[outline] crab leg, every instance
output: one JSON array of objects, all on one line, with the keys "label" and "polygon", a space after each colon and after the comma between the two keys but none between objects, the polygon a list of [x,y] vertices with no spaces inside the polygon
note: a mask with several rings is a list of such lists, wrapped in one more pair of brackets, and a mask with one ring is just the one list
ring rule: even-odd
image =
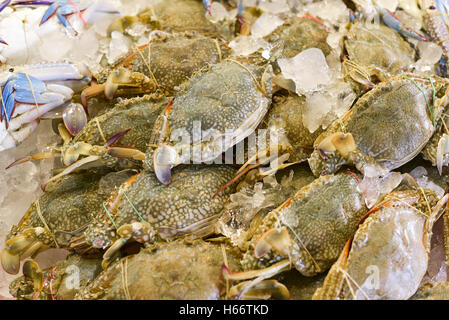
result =
[{"label": "crab leg", "polygon": [[387,9],[383,8],[379,8],[380,14],[385,25],[398,32],[403,36],[411,38],[422,41],[427,41],[427,40],[424,36],[417,32],[405,26],[403,22],[390,11]]},{"label": "crab leg", "polygon": [[37,120],[29,123],[21,127],[21,129],[16,131],[6,131],[0,132],[0,141],[2,141],[0,145],[0,151],[16,147],[17,146],[19,142],[24,140],[37,128],[38,124]]},{"label": "crab leg", "polygon": [[284,300],[289,299],[290,296],[289,291],[286,286],[276,280],[265,280],[256,284],[245,290],[248,285],[251,285],[251,281],[245,281],[238,284],[230,288],[229,296],[239,296],[243,300],[265,300],[271,298]]}]

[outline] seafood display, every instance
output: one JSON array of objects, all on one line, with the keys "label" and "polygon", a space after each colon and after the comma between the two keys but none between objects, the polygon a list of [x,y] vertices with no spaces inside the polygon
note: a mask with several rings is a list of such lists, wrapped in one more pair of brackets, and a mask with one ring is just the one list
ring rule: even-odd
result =
[{"label": "seafood display", "polygon": [[0,2],[0,182],[0,300],[271,300],[449,300],[449,83],[447,60],[449,56],[449,5],[447,1],[407,0],[402,1],[284,0],[88,0],[20,1],[8,0]]}]

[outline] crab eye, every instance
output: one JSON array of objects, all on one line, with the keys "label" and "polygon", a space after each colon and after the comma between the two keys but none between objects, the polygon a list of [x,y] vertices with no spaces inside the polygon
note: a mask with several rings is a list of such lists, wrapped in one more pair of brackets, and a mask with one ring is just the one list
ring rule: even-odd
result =
[{"label": "crab eye", "polygon": [[436,8],[436,7],[432,5],[428,8],[431,10],[435,10]]},{"label": "crab eye", "polygon": [[11,72],[14,72],[14,68],[10,68],[9,71],[9,72],[13,73]]}]

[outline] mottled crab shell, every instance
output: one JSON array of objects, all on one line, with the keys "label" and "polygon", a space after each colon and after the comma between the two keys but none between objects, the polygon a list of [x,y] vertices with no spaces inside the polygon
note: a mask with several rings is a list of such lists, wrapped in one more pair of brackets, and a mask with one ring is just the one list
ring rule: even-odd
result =
[{"label": "mottled crab shell", "polygon": [[[350,246],[349,254],[343,251],[342,256],[347,256],[344,262],[339,260],[331,269],[322,287],[315,294],[314,299],[392,299],[397,300],[410,298],[417,290],[427,270],[433,221],[442,207],[429,214],[429,209],[438,207],[435,194],[429,189],[422,190],[411,190],[397,191],[389,195],[386,201],[373,208],[370,214],[356,232]],[[425,199],[422,193],[426,194]]]},{"label": "mottled crab shell", "polygon": [[367,211],[362,193],[357,190],[358,181],[351,173],[341,173],[336,175],[323,176],[301,189],[280,208],[269,213],[265,218],[254,235],[250,249],[246,252],[242,261],[242,265],[245,270],[265,267],[283,258],[273,251],[264,257],[259,259],[255,258],[253,249],[262,234],[273,227],[287,227],[291,240],[291,244],[288,250],[291,263],[301,273],[306,276],[313,276],[327,270],[338,257],[344,245],[357,228],[357,224]]},{"label": "mottled crab shell", "polygon": [[389,77],[408,70],[414,62],[415,56],[415,52],[407,41],[402,38],[399,33],[381,24],[374,24],[355,22],[350,28],[344,42],[345,48],[351,61],[362,67],[368,68],[368,71],[374,72],[379,78],[382,81]]},{"label": "mottled crab shell", "polygon": [[441,283],[433,282],[428,282],[422,285],[421,285],[417,292],[409,299],[413,300],[449,300],[449,282],[439,282]]},{"label": "mottled crab shell", "polygon": [[113,109],[105,113],[90,120],[78,135],[72,138],[69,142],[64,145],[63,152],[79,142],[84,142],[93,146],[98,145],[104,145],[107,140],[124,131],[130,129],[127,133],[122,136],[119,141],[120,145],[137,148],[142,151],[146,150],[150,133],[159,115],[168,104],[171,99],[157,95],[146,95],[146,96],[128,99],[115,105]]},{"label": "mottled crab shell", "polygon": [[273,99],[273,103],[264,120],[261,124],[259,128],[267,128],[271,120],[272,121],[276,121],[285,132],[285,134],[292,148],[290,152],[289,162],[306,161],[313,151],[313,144],[316,139],[323,131],[321,127],[312,133],[304,126],[303,119],[303,115],[306,102],[304,96],[290,95],[289,96],[277,99]]},{"label": "mottled crab shell", "polygon": [[[164,185],[159,182],[154,173],[148,171],[144,171],[123,184],[118,194],[113,194],[106,206],[110,208],[110,213],[117,227],[136,222],[142,222],[141,218],[148,222],[161,238],[170,238],[196,232],[196,226],[201,227],[203,222],[207,225],[212,225],[219,215],[234,189],[229,190],[212,199],[212,196],[217,190],[235,175],[235,169],[229,166],[197,166],[176,167],[171,185]],[[110,218],[102,208],[101,219],[87,229],[85,233],[87,241],[95,247],[104,248],[110,246],[115,237],[115,229]],[[149,242],[155,239],[148,239]]]},{"label": "mottled crab shell", "polygon": [[[218,64],[212,65],[193,76],[191,80],[186,83],[182,91],[176,95],[168,118],[168,123],[172,136],[169,144],[174,145],[181,158],[179,163],[190,163],[193,153],[200,152],[200,154],[194,155],[194,159],[199,159],[203,162],[214,160],[222,153],[248,136],[255,130],[265,115],[271,102],[271,67],[258,67],[234,61],[228,60]],[[200,142],[184,141],[177,142],[181,133],[195,140],[194,133],[200,130],[202,134]],[[191,147],[190,152],[184,152],[185,149]],[[155,131],[160,129],[155,127]]]},{"label": "mottled crab shell", "polygon": [[[411,76],[398,76],[380,84],[360,98],[349,112],[341,119],[336,120],[327,130],[318,137],[314,144],[315,149],[309,160],[309,165],[316,176],[335,172],[342,166],[346,164],[355,165],[363,174],[369,164],[383,171],[389,171],[399,167],[411,160],[425,147],[435,131],[434,123],[439,120],[441,113],[447,102],[446,83],[440,78],[433,82],[435,89],[435,98],[433,98],[433,90],[429,79]],[[351,133],[355,143],[355,150],[347,150],[343,155],[340,151],[322,149],[321,144],[324,140],[337,132],[345,134]]]},{"label": "mottled crab shell", "polygon": [[227,261],[228,267],[239,269],[237,254],[234,250],[226,246],[223,252],[221,245],[215,245],[202,241],[196,241],[192,244],[185,244],[179,241],[163,244],[159,244],[153,249],[149,248],[142,250],[136,255],[126,257],[112,265],[97,277],[98,278],[80,292],[75,299],[88,300],[94,299],[103,300],[192,300],[214,300],[222,298],[226,292],[226,283],[221,275],[222,264]]},{"label": "mottled crab shell", "polygon": [[[92,221],[94,213],[99,211],[103,201],[107,200],[107,195],[99,193],[100,179],[108,172],[102,171],[97,172],[91,171],[81,173],[74,173],[63,177],[47,186],[46,190],[42,196],[35,202],[31,206],[17,225],[13,227],[7,237],[9,239],[21,234],[22,231],[28,228],[38,227],[45,228],[43,221],[44,220],[56,240],[59,247],[67,247],[71,238],[78,233]],[[46,245],[52,247],[56,247],[54,239],[45,232],[45,238],[40,240]]]},{"label": "mottled crab shell", "polygon": [[[133,72],[139,72],[155,82],[156,88],[165,94],[174,94],[182,83],[190,79],[192,75],[208,65],[217,63],[228,56],[229,50],[221,43],[217,40],[212,38],[206,37],[196,33],[183,32],[183,33],[164,35],[152,40],[139,52],[135,52],[112,67],[113,69],[123,65],[128,68]],[[111,68],[107,68],[100,72],[96,77],[99,83],[105,83],[111,71]],[[124,92],[130,88],[122,90]]]},{"label": "mottled crab shell", "polygon": [[141,72],[149,76],[148,65],[150,66],[153,75],[157,82],[158,88],[170,94],[175,93],[178,87],[184,82],[190,79],[196,72],[210,64],[216,64],[228,56],[229,50],[215,39],[196,34],[183,33],[165,37],[151,41],[141,54],[147,59],[146,63],[142,61],[142,55],[138,55],[133,61],[131,68],[134,71]]},{"label": "mottled crab shell", "polygon": [[118,18],[112,22],[108,29],[108,33],[116,31],[134,36],[129,30],[132,30],[135,25],[142,25],[151,30],[160,30],[168,32],[177,32],[194,31],[209,36],[214,36],[229,35],[231,30],[213,23],[207,19],[204,6],[200,1],[194,0],[165,0],[159,2],[154,5],[148,6],[149,8],[139,13],[135,16],[126,16]]}]

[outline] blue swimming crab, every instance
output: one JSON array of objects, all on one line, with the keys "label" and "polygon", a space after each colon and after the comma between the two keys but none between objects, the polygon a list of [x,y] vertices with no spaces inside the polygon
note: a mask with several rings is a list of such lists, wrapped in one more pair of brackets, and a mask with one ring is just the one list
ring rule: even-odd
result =
[{"label": "blue swimming crab", "polygon": [[127,180],[113,193],[105,204],[98,212],[94,222],[89,225],[81,237],[72,242],[71,247],[76,248],[90,247],[107,250],[104,255],[104,262],[105,266],[115,259],[125,245],[134,241],[147,245],[161,239],[172,239],[188,235],[199,238],[214,233],[214,227],[225,204],[229,199],[229,195],[233,189],[222,193],[213,199],[212,196],[217,189],[235,174],[235,169],[229,166],[222,165],[210,166],[188,166],[177,168],[174,172],[172,184],[166,186],[159,182],[153,172],[143,171]]},{"label": "blue swimming crab", "polygon": [[[91,119],[76,136],[72,137],[61,123],[58,127],[59,132],[64,141],[63,145],[55,148],[60,152],[46,152],[30,155],[16,160],[8,168],[28,161],[49,158],[60,157],[63,164],[67,166],[61,173],[51,178],[50,182],[76,170],[89,167],[106,167],[117,170],[133,167],[140,168],[141,162],[130,159],[119,158],[109,154],[124,151],[128,154],[132,152],[140,154],[146,150],[149,142],[149,135],[158,117],[170,101],[170,99],[160,95],[153,94],[125,100],[118,103],[109,111]],[[127,147],[122,149],[119,145]]]},{"label": "blue swimming crab", "polygon": [[197,240],[190,244],[180,241],[176,241],[168,243],[159,243],[141,250],[138,254],[125,257],[111,265],[92,282],[85,287],[77,294],[76,299],[89,300],[163,300],[167,299],[182,300],[214,300],[226,297],[226,282],[221,276],[220,270],[224,263],[231,268],[239,269],[238,261],[240,253],[228,245],[209,243],[201,240]]},{"label": "blue swimming crab", "polygon": [[[0,74],[1,99],[0,104],[0,151],[17,146],[21,142],[37,127],[39,118],[44,117],[52,110],[70,101],[74,93],[70,87],[76,89],[89,82],[89,78],[78,70],[74,65],[67,63],[47,63],[42,64],[11,68],[7,71]],[[70,105],[64,112],[65,123],[69,131],[75,132],[86,120],[86,115],[83,109],[76,105]]]},{"label": "blue swimming crab", "polygon": [[158,91],[169,96],[175,93],[183,82],[187,81],[202,68],[208,65],[217,63],[228,56],[229,49],[217,40],[192,32],[184,32],[175,34],[164,34],[154,37],[148,44],[137,47],[127,56],[114,65],[104,68],[99,74],[95,75],[98,83],[84,90],[81,96],[83,105],[87,105],[87,100],[91,97],[103,92],[108,99],[112,99],[116,95],[133,95]]},{"label": "blue swimming crab", "polygon": [[306,276],[313,276],[326,271],[338,257],[347,240],[356,229],[359,221],[368,211],[365,205],[363,195],[358,190],[359,178],[354,174],[347,171],[334,175],[323,176],[301,189],[277,208],[265,215],[253,234],[242,260],[242,268],[247,271],[234,273],[227,269],[223,270],[225,278],[236,281],[255,279],[247,282],[241,289],[240,296],[244,296],[246,291],[253,285],[284,271],[294,268]]},{"label": "blue swimming crab", "polygon": [[257,127],[264,117],[271,102],[272,72],[271,66],[264,66],[260,67],[232,60],[226,60],[221,63],[213,65],[199,72],[189,80],[160,117],[159,126],[155,126],[154,133],[156,149],[150,148],[146,155],[145,163],[148,168],[153,168],[159,180],[166,185],[171,182],[171,169],[180,164],[209,162],[214,160],[224,152],[250,135]]},{"label": "blue swimming crab", "polygon": [[364,174],[370,176],[381,175],[401,166],[411,160],[424,148],[435,132],[444,109],[448,102],[449,85],[445,79],[434,76],[426,77],[405,74],[387,80],[379,84],[360,98],[349,112],[341,119],[336,120],[327,130],[318,137],[314,144],[315,150],[309,159],[309,164],[315,175],[334,173],[344,165],[353,165]]},{"label": "blue swimming crab", "polygon": [[[12,227],[0,255],[1,263],[4,270],[11,274],[17,274],[20,266],[20,261],[25,259],[51,247],[56,248],[69,248],[71,239],[80,235],[85,228],[92,222],[93,215],[98,212],[109,195],[99,191],[101,179],[108,171],[90,171],[67,175],[48,185],[43,195],[33,203],[17,225]],[[120,185],[121,180],[113,181],[112,185]]]},{"label": "blue swimming crab", "polygon": [[433,191],[428,189],[406,188],[402,190],[397,190],[390,194],[379,204],[369,212],[353,237],[348,240],[337,261],[330,270],[322,287],[316,291],[313,299],[408,299],[416,292],[427,269],[428,259],[433,224],[444,211],[449,195],[445,196],[439,200]]}]

